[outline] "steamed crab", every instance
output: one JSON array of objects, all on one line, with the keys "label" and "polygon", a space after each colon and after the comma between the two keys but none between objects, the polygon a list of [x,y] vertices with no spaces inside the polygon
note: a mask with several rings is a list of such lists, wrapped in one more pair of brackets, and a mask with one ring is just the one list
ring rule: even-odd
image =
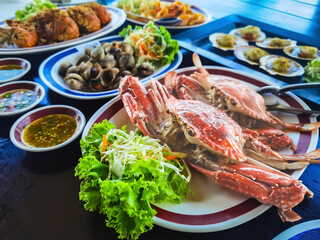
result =
[{"label": "steamed crab", "polygon": [[136,77],[126,76],[121,80],[119,89],[120,95],[131,121],[145,134],[159,139],[168,144],[172,149],[186,153],[191,165],[200,172],[208,176],[217,184],[255,198],[263,203],[275,205],[283,221],[297,221],[301,217],[295,213],[291,209],[302,201],[305,195],[312,198],[312,192],[305,187],[301,182],[285,174],[260,164],[260,166],[254,165],[255,161],[248,162],[243,150],[245,142],[253,137],[244,133],[239,125],[225,113],[213,106],[197,100],[179,100],[170,95],[164,86],[157,82],[151,82],[149,89],[145,88]]},{"label": "steamed crab", "polygon": [[287,134],[278,128],[279,127],[296,131],[311,131],[320,127],[320,122],[305,124],[295,124],[284,122],[279,119],[266,110],[264,99],[252,88],[244,84],[240,81],[234,78],[217,75],[210,75],[202,66],[198,55],[195,53],[193,57],[194,64],[198,70],[189,76],[183,75],[178,76],[176,72],[170,72],[166,75],[164,84],[171,94],[180,99],[197,99],[212,105],[224,111],[234,120],[243,127],[243,131],[252,137],[256,143],[252,146],[252,141],[246,142],[246,155],[254,158],[271,166],[282,170],[287,169],[297,169],[305,167],[310,163],[320,163],[316,159],[320,158],[320,149],[304,154],[282,155],[275,151],[289,146],[294,152],[298,149]]}]

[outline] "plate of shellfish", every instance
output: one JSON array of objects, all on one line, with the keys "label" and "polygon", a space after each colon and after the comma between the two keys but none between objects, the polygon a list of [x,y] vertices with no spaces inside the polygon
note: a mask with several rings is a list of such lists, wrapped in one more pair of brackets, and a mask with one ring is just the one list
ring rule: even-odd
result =
[{"label": "plate of shellfish", "polygon": [[[319,124],[314,117],[305,116],[266,111],[265,105],[276,101],[284,105],[308,109],[307,105],[295,95],[290,93],[279,96],[271,94],[259,95],[254,89],[272,84],[262,79],[244,72],[222,67],[201,66],[200,58],[194,55],[193,59],[196,67],[182,68],[157,77],[153,80],[143,84],[134,76],[127,76],[121,79],[119,90],[120,94],[100,108],[89,120],[84,130],[82,137],[86,136],[93,125],[106,119],[120,127],[126,124],[129,131],[135,129],[134,122],[142,132],[156,138],[169,145],[172,150],[186,153],[188,162],[192,171],[192,175],[189,187],[193,193],[187,196],[181,204],[165,203],[152,205],[157,212],[153,220],[155,224],[170,229],[187,232],[210,232],[228,229],[244,223],[258,216],[273,206],[277,208],[282,220],[292,222],[304,217],[291,210],[307,197],[312,197],[312,192],[298,179],[308,164],[314,163],[319,156],[319,150],[315,150],[317,145]],[[290,169],[286,172],[281,171]]]},{"label": "plate of shellfish", "polygon": [[0,55],[13,55],[30,54],[55,50],[75,45],[101,37],[111,32],[121,26],[126,21],[126,15],[124,11],[118,8],[101,5],[95,2],[86,4],[76,5],[68,7],[63,7],[45,8],[26,20],[8,19],[0,23]]},{"label": "plate of shellfish", "polygon": [[180,64],[182,60],[182,55],[180,51],[176,53],[174,59],[170,63],[163,66],[154,66],[150,61],[143,61],[137,65],[137,60],[135,52],[131,45],[123,41],[124,38],[115,35],[96,40],[63,50],[47,58],[39,67],[39,76],[50,89],[63,96],[78,99],[92,100],[115,96],[119,93],[118,90],[119,81],[123,76],[128,75],[137,76],[142,82],[146,82],[151,78],[177,68]]}]

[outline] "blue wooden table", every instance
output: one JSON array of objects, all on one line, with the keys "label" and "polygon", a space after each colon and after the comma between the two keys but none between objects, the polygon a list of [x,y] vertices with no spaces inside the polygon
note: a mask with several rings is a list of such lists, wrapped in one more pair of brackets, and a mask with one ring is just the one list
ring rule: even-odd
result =
[{"label": "blue wooden table", "polygon": [[[18,117],[0,118],[0,239],[30,240],[53,239],[117,239],[117,235],[114,230],[105,227],[104,217],[96,213],[89,213],[83,209],[83,203],[78,200],[79,182],[74,176],[74,168],[81,154],[78,141],[54,154],[48,153],[28,153],[17,148],[9,141],[9,129]],[[300,36],[305,36],[309,39],[320,39],[320,1],[304,0],[267,0],[261,1],[237,0],[220,1],[216,0],[197,1],[198,5],[207,9],[216,20],[234,14],[295,32]],[[293,223],[283,223],[279,217],[274,206],[256,218],[237,227],[219,232],[205,233],[187,233],[174,231],[156,226],[150,231],[140,237],[140,239],[175,239],[204,239],[271,239],[283,231],[299,223],[320,218],[320,165],[308,166],[300,179],[314,194],[314,199],[306,199],[294,209],[303,219]],[[66,98],[55,93],[48,89],[39,78],[37,66],[52,53],[25,57],[32,62],[32,69],[24,78],[41,83],[46,89],[47,94],[40,106],[52,104],[65,104],[73,106],[81,110],[85,115],[87,119],[108,100],[82,101]],[[187,49],[187,43],[193,42],[192,37],[188,38],[183,31],[176,31],[171,33],[186,45],[182,50],[184,57],[181,67],[192,66],[191,57],[192,52]],[[229,57],[219,58],[208,57],[202,61],[207,65],[221,65],[243,70],[249,66],[231,62]],[[311,94],[302,92],[299,93],[311,108],[320,110],[319,101],[319,92],[315,91]],[[268,79],[280,85],[289,84],[279,78],[270,79]],[[261,77],[261,72],[250,69],[251,73]],[[117,34],[119,30],[110,34]],[[130,23],[126,22],[123,27]]]}]

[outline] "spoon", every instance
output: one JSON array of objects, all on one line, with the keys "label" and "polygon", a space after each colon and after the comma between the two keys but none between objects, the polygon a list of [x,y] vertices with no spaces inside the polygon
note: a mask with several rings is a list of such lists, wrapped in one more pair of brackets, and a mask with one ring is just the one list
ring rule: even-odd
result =
[{"label": "spoon", "polygon": [[267,110],[270,111],[276,111],[289,113],[296,114],[300,114],[313,115],[315,116],[320,115],[320,111],[312,110],[303,109],[291,107],[290,106],[286,106],[277,102],[274,104],[266,105]]},{"label": "spoon", "polygon": [[156,25],[171,26],[176,26],[181,24],[182,22],[182,20],[178,17],[172,17],[164,18],[153,20],[149,18],[136,14],[131,12],[127,12],[127,16],[132,19],[135,20],[141,21],[142,22],[147,23],[151,21],[153,21]]},{"label": "spoon", "polygon": [[273,93],[277,95],[278,95],[284,92],[301,89],[307,89],[316,88],[320,88],[320,83],[303,83],[299,84],[293,84],[282,87],[274,86],[267,86],[255,89],[260,94],[269,93]]}]

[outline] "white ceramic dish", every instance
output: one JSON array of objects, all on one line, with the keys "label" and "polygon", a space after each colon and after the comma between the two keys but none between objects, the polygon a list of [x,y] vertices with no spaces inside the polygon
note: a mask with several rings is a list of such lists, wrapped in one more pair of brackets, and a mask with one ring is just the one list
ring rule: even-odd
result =
[{"label": "white ceramic dish", "polygon": [[[158,204],[152,207],[158,212],[154,219],[154,223],[158,225],[169,229],[186,232],[211,232],[223,230],[231,228],[252,220],[270,208],[272,206],[262,204],[239,193],[224,188],[214,184],[211,180],[198,172],[192,171],[192,178],[189,186],[194,193],[194,197],[190,196],[184,200],[182,204],[172,204],[168,203]],[[82,137],[87,136],[88,132],[94,124],[107,119],[119,127],[126,125],[128,130],[132,130],[136,127],[130,121],[122,102],[118,95],[99,109],[89,120],[83,132]],[[267,86],[272,84],[264,80],[243,72],[221,67],[203,66],[208,70],[210,74],[215,74],[233,77],[243,81],[250,86],[257,87]],[[287,132],[297,146],[301,154],[315,149],[318,141],[318,132],[316,130],[306,136],[297,132]],[[272,94],[264,94],[267,105],[276,101],[291,106],[309,109],[305,103],[293,94],[282,94],[280,98]],[[316,119],[311,117],[299,117],[289,114],[279,114],[276,116],[283,120],[294,123],[303,122],[307,123],[316,121]],[[195,66],[176,70],[180,74],[184,74],[188,75],[195,71]],[[292,177],[297,178],[303,173],[304,169],[293,172]],[[292,151],[288,149],[280,152],[290,154]],[[164,76],[163,75],[155,78],[160,81]]]},{"label": "white ceramic dish", "polygon": [[17,80],[21,78],[26,74],[28,73],[31,68],[31,64],[28,60],[21,58],[3,58],[1,59],[0,60],[0,66],[11,65],[18,65],[22,67],[23,69],[23,70],[20,74],[16,75],[15,76],[0,80],[0,84],[11,81],[13,81]]},{"label": "white ceramic dish", "polygon": [[[118,36],[112,36],[103,38],[69,48],[61,51],[52,55],[42,62],[39,68],[39,75],[42,80],[49,88],[57,93],[62,95],[68,97],[76,99],[89,100],[105,98],[114,96],[118,94],[118,89],[111,90],[98,92],[86,92],[72,89],[64,83],[62,78],[58,75],[58,70],[61,63],[65,61],[69,61],[74,64],[77,58],[84,53],[86,47],[100,46],[102,42],[107,42],[123,40],[123,38]],[[154,77],[164,73],[168,71],[176,69],[180,64],[182,60],[182,55],[180,50],[176,55],[174,60],[169,64],[162,67],[158,69],[151,75],[141,80],[143,82],[147,81]]]},{"label": "white ceramic dish", "polygon": [[[10,133],[10,138],[13,144],[17,147],[23,150],[33,152],[43,152],[52,151],[63,147],[67,145],[76,139],[81,133],[85,125],[86,121],[83,113],[79,110],[73,107],[65,105],[50,105],[52,106],[47,106],[39,108],[27,113],[22,116],[15,122],[11,128]],[[44,148],[40,148],[28,146],[22,139],[24,129],[31,123],[36,120],[45,116],[51,115],[52,114],[65,114],[74,117],[77,123],[77,127],[73,135],[66,141],[62,143],[55,146]]]},{"label": "white ceramic dish", "polygon": [[[48,45],[38,46],[27,48],[0,48],[0,55],[12,55],[31,54],[51,51],[53,50],[57,50],[75,45],[95,39],[103,36],[115,30],[121,26],[125,22],[126,18],[126,14],[122,9],[106,6],[107,10],[111,15],[111,21],[106,25],[99,30],[95,32],[70,40]],[[7,25],[3,22],[0,22],[0,27],[4,27]],[[62,9],[66,9],[63,6]]]},{"label": "white ceramic dish", "polygon": [[11,116],[20,114],[24,112],[28,111],[40,103],[43,98],[44,98],[45,94],[45,90],[42,86],[41,84],[35,82],[29,81],[18,81],[16,82],[12,82],[0,85],[0,95],[4,94],[8,92],[20,89],[25,89],[33,91],[37,94],[37,98],[35,102],[24,108],[15,111],[9,112],[0,112],[0,117],[3,116]]},{"label": "white ceramic dish", "polygon": [[[194,28],[206,24],[212,20],[212,16],[207,10],[194,5],[188,3],[183,1],[181,2],[186,3],[191,7],[191,8],[193,12],[195,12],[200,13],[204,15],[206,19],[203,23],[194,25],[186,26],[164,26],[168,29],[185,29]],[[145,25],[145,22],[138,19],[133,19],[129,17],[127,17],[127,20],[130,22],[140,25]],[[161,0],[162,3],[170,4],[171,3],[175,1],[176,0]],[[117,1],[112,4],[115,8],[117,5],[118,1]]]}]

